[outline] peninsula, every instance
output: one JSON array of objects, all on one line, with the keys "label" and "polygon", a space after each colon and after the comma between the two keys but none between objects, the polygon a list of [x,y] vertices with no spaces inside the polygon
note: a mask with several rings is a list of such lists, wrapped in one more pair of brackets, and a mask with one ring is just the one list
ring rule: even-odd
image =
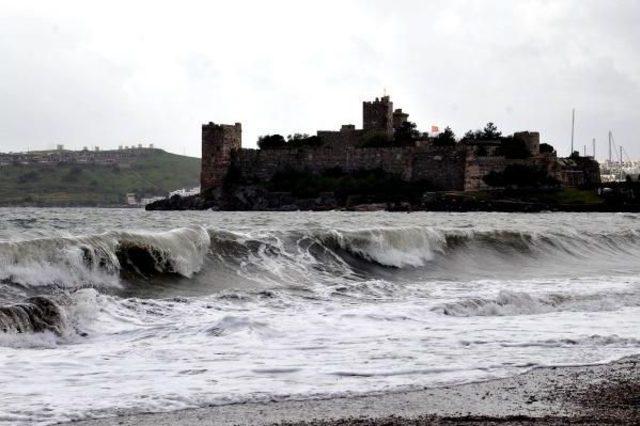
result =
[{"label": "peninsula", "polygon": [[164,197],[168,193],[179,188],[190,188],[198,185],[200,169],[200,159],[173,154],[154,147],[129,146],[108,150],[96,149],[69,150],[60,145],[55,150],[35,151],[20,153],[0,153],[0,207],[125,207],[129,198],[140,200]]},{"label": "peninsula", "polygon": [[577,152],[566,158],[559,158],[552,145],[540,142],[540,133],[535,131],[522,131],[504,136],[492,122],[482,130],[470,131],[458,140],[450,128],[435,134],[421,133],[403,109],[395,109],[389,95],[362,104],[362,129],[350,124],[343,124],[339,130],[318,130],[316,135],[296,134],[286,137],[276,134],[259,137],[257,150],[242,148],[242,124],[209,124],[202,125],[201,193],[197,196],[161,200],[146,206],[149,210],[194,209],[239,210],[322,210],[340,209],[361,210],[496,210],[516,211],[555,210],[593,210],[610,208],[596,192],[600,185],[599,163],[592,157],[580,156]]}]

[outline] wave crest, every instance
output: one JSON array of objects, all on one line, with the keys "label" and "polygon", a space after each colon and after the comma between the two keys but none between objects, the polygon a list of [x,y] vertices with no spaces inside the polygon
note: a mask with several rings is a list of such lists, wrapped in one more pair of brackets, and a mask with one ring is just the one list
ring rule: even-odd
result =
[{"label": "wave crest", "polygon": [[0,242],[0,281],[28,287],[53,286],[63,288],[74,288],[91,286],[116,287],[120,286],[119,273],[126,272],[139,274],[164,273],[175,273],[189,278],[201,269],[210,244],[209,235],[204,228],[181,228],[172,231],[156,233],[138,232],[110,232],[93,236],[64,237],[6,242]]},{"label": "wave crest", "polygon": [[20,303],[7,306],[0,306],[0,331],[7,333],[9,332],[20,333],[33,333],[49,331],[53,332],[57,334],[61,334],[65,326],[66,320],[63,310],[52,300],[43,296],[37,296],[28,299]]},{"label": "wave crest", "polygon": [[543,233],[474,229],[440,229],[425,227],[390,227],[359,230],[327,229],[280,230],[239,233],[199,227],[181,228],[164,232],[108,232],[100,235],[30,240],[17,242],[0,242],[0,281],[27,287],[50,286],[65,288],[121,286],[120,277],[146,277],[158,274],[174,274],[190,278],[204,267],[207,253],[211,253],[210,267],[256,277],[295,284],[311,274],[319,273],[333,281],[347,277],[357,279],[369,273],[384,273],[374,266],[404,269],[420,269],[438,274],[438,279],[454,279],[491,276],[503,270],[517,272],[522,265],[543,265],[545,270],[562,272],[567,264],[588,265],[595,256],[599,262],[610,262],[613,268],[623,264],[625,257],[640,255],[640,238],[635,231],[604,234],[576,233],[572,231]]},{"label": "wave crest", "polygon": [[458,317],[483,316],[497,316],[530,315],[564,311],[605,311],[618,309],[622,306],[636,306],[640,305],[639,295],[635,293],[609,293],[605,294],[599,293],[580,295],[574,295],[555,293],[540,295],[533,295],[523,292],[501,290],[495,299],[474,298],[461,300],[454,302],[442,304],[434,307],[431,311],[444,315]]}]

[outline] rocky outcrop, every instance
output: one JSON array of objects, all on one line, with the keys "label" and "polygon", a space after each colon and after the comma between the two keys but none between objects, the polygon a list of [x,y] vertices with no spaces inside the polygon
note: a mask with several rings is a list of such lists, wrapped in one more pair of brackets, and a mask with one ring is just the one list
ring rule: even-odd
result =
[{"label": "rocky outcrop", "polygon": [[218,204],[213,200],[206,200],[199,195],[195,195],[186,197],[182,197],[178,195],[171,196],[172,197],[156,201],[146,205],[145,210],[205,210],[215,208]]},{"label": "rocky outcrop", "polygon": [[340,207],[333,193],[323,193],[314,198],[297,198],[287,192],[271,192],[259,186],[239,186],[223,195],[206,199],[199,195],[186,197],[174,196],[170,198],[157,201],[146,206],[146,210],[216,210],[239,211],[294,211],[301,210],[320,211],[333,210]]},{"label": "rocky outcrop", "polygon": [[448,211],[457,212],[480,211],[515,212],[563,211],[572,212],[605,212],[624,211],[635,212],[640,211],[639,197],[626,193],[630,190],[627,183],[619,190],[588,200],[577,200],[567,203],[559,192],[550,191],[524,194],[511,191],[493,191],[472,193],[466,192],[425,192],[421,200],[415,202],[405,201],[386,202],[359,195],[352,195],[345,199],[337,199],[332,192],[322,193],[314,198],[297,198],[289,192],[271,192],[259,186],[239,186],[222,196],[206,199],[199,196],[182,197],[176,196],[147,205],[146,210],[212,210],[235,211],[316,211],[341,210],[365,212],[370,211]]}]

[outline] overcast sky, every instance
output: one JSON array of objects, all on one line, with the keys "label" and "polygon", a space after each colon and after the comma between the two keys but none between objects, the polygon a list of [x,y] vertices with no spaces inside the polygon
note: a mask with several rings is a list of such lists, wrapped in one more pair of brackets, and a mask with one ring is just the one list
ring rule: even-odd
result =
[{"label": "overcast sky", "polygon": [[200,127],[203,122],[243,123],[243,146],[254,147],[258,135],[272,133],[314,132],[318,129],[335,129],[344,123],[362,124],[361,102],[389,92],[396,107],[402,107],[422,130],[450,125],[459,136],[492,120],[506,133],[527,129],[540,131],[542,140],[553,144],[562,155],[569,152],[572,107],[576,107],[576,146],[590,146],[593,136],[600,142],[598,155],[605,155],[608,129],[633,157],[640,157],[640,25],[640,0],[514,1],[370,1],[124,1],[0,1],[0,151],[53,148],[59,142],[70,148],[99,145],[104,149],[132,143],[153,143],[171,152],[200,156]]}]

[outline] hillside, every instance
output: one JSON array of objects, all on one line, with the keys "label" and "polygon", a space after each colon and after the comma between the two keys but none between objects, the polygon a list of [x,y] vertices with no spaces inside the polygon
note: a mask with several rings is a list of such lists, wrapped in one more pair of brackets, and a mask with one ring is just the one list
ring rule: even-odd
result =
[{"label": "hillside", "polygon": [[0,167],[0,205],[5,206],[120,206],[125,204],[125,193],[134,193],[139,197],[145,196],[164,195],[170,191],[184,187],[189,188],[199,185],[200,159],[172,154],[155,148],[146,155],[133,159],[128,163],[115,165],[79,164],[13,164]]}]

